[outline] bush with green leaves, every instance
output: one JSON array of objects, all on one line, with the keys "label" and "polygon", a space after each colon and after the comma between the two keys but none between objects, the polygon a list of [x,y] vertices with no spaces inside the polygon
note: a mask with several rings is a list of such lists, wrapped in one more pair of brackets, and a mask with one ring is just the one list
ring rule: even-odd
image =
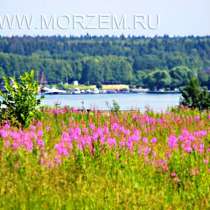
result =
[{"label": "bush with green leaves", "polygon": [[34,78],[34,72],[32,69],[32,71],[24,73],[18,80],[16,78],[12,77],[6,78],[8,77],[4,77],[5,91],[5,92],[0,91],[0,97],[1,95],[2,99],[0,103],[0,110],[1,122],[5,121],[9,121],[12,125],[24,127],[28,127],[34,118],[36,118],[39,114],[39,109],[38,109],[41,102],[42,97],[38,97],[38,83]]},{"label": "bush with green leaves", "polygon": [[180,90],[182,95],[181,102],[180,100],[180,105],[182,105],[186,106],[190,108],[198,108],[199,110],[210,109],[210,94],[207,89],[205,89],[201,87],[199,82],[198,79],[193,77],[189,82],[184,88]]},{"label": "bush with green leaves", "polygon": [[120,106],[115,99],[114,101],[113,99],[112,104],[111,111],[114,112],[118,113],[120,110]]}]

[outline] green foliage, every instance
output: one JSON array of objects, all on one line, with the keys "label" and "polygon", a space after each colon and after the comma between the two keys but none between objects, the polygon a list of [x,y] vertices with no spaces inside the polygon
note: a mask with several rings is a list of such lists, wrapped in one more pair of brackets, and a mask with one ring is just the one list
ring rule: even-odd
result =
[{"label": "green foliage", "polygon": [[111,111],[117,113],[120,111],[120,105],[116,102],[118,101],[113,100],[112,104]]},{"label": "green foliage", "polygon": [[193,77],[190,81],[187,86],[182,89],[181,90],[182,98],[180,104],[191,108],[198,108],[199,110],[210,109],[210,94],[207,90],[202,88],[199,83],[198,79],[197,79]]},{"label": "green foliage", "polygon": [[[43,70],[49,84],[70,83],[75,80],[78,80],[80,84],[96,84],[100,83],[105,84],[121,83],[132,84],[152,89],[167,88],[174,89],[184,86],[189,78],[196,73],[202,85],[210,87],[210,71],[206,71],[210,68],[210,36],[198,37],[168,37],[168,36],[149,38],[141,37],[126,37],[122,38],[114,37],[93,37],[89,36],[77,37],[28,37],[0,37],[0,80],[3,75],[10,76],[14,75],[19,76],[24,73],[19,69],[32,69]],[[157,74],[156,70],[161,71],[167,71],[170,75],[163,74],[164,79],[159,80],[160,73]],[[139,72],[145,73],[144,78],[142,76]]]},{"label": "green foliage", "polygon": [[145,83],[147,83],[149,88],[151,89],[155,89],[159,90],[160,89],[169,87],[171,83],[171,78],[167,70],[156,70],[152,72],[147,75],[144,79]]},{"label": "green foliage", "polygon": [[169,71],[170,75],[172,79],[171,84],[171,88],[177,88],[185,86],[193,76],[195,76],[193,71],[191,70],[186,66],[177,66],[175,67]]},{"label": "green foliage", "polygon": [[8,77],[4,77],[5,88],[6,92],[0,92],[1,98],[2,96],[2,101],[0,102],[1,110],[0,108],[1,116],[1,121],[9,120],[13,125],[21,125],[22,127],[26,127],[30,125],[31,121],[39,115],[38,107],[41,102],[41,98],[37,98],[38,90],[38,85],[37,81],[34,80],[34,71],[32,70],[31,72],[27,72],[20,76],[20,81],[18,81],[14,78],[12,77],[6,78]]}]

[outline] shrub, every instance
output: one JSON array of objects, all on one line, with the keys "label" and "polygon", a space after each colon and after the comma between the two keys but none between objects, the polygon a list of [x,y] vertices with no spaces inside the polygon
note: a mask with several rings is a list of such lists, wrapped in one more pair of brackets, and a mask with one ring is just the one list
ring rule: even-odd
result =
[{"label": "shrub", "polygon": [[120,105],[116,102],[118,101],[113,100],[112,104],[111,111],[114,112],[118,113],[120,110]]},{"label": "shrub", "polygon": [[42,97],[40,98],[37,97],[38,91],[38,83],[34,78],[34,71],[32,70],[31,72],[27,72],[20,76],[20,80],[18,82],[15,78],[11,77],[7,78],[8,77],[4,77],[5,88],[6,92],[0,92],[0,96],[2,97],[2,101],[0,102],[0,106],[1,122],[7,120],[8,122],[9,120],[12,125],[24,127],[28,127],[33,119],[39,114],[38,106],[40,105]]},{"label": "shrub", "polygon": [[189,82],[187,86],[180,90],[182,95],[181,101],[180,104],[191,108],[198,108],[199,110],[210,109],[210,93],[205,89],[201,87],[199,82],[198,79],[194,78],[192,78]]}]

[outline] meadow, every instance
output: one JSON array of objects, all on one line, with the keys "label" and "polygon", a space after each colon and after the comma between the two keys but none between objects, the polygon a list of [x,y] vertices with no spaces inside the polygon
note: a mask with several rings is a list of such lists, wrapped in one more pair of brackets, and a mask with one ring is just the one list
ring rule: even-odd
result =
[{"label": "meadow", "polygon": [[139,111],[120,112],[80,111],[72,108],[64,107],[46,108],[42,109],[41,120],[35,122],[28,128],[23,129],[13,127],[8,123],[1,125],[0,130],[0,209],[113,209],[210,209],[210,203],[210,120],[210,115],[208,111],[202,112],[185,108],[173,109],[163,113],[155,113],[149,109],[143,113]]}]

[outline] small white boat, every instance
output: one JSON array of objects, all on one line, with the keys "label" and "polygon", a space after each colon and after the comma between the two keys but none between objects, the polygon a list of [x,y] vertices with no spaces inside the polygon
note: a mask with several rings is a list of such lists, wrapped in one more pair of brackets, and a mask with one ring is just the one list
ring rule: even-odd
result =
[{"label": "small white boat", "polygon": [[77,88],[73,90],[75,91],[71,92],[74,94],[81,94],[81,93],[80,89]]},{"label": "small white boat", "polygon": [[48,94],[65,94],[68,93],[64,90],[60,90],[55,88],[49,89],[51,88],[44,88],[44,90],[45,92],[43,93]]}]

